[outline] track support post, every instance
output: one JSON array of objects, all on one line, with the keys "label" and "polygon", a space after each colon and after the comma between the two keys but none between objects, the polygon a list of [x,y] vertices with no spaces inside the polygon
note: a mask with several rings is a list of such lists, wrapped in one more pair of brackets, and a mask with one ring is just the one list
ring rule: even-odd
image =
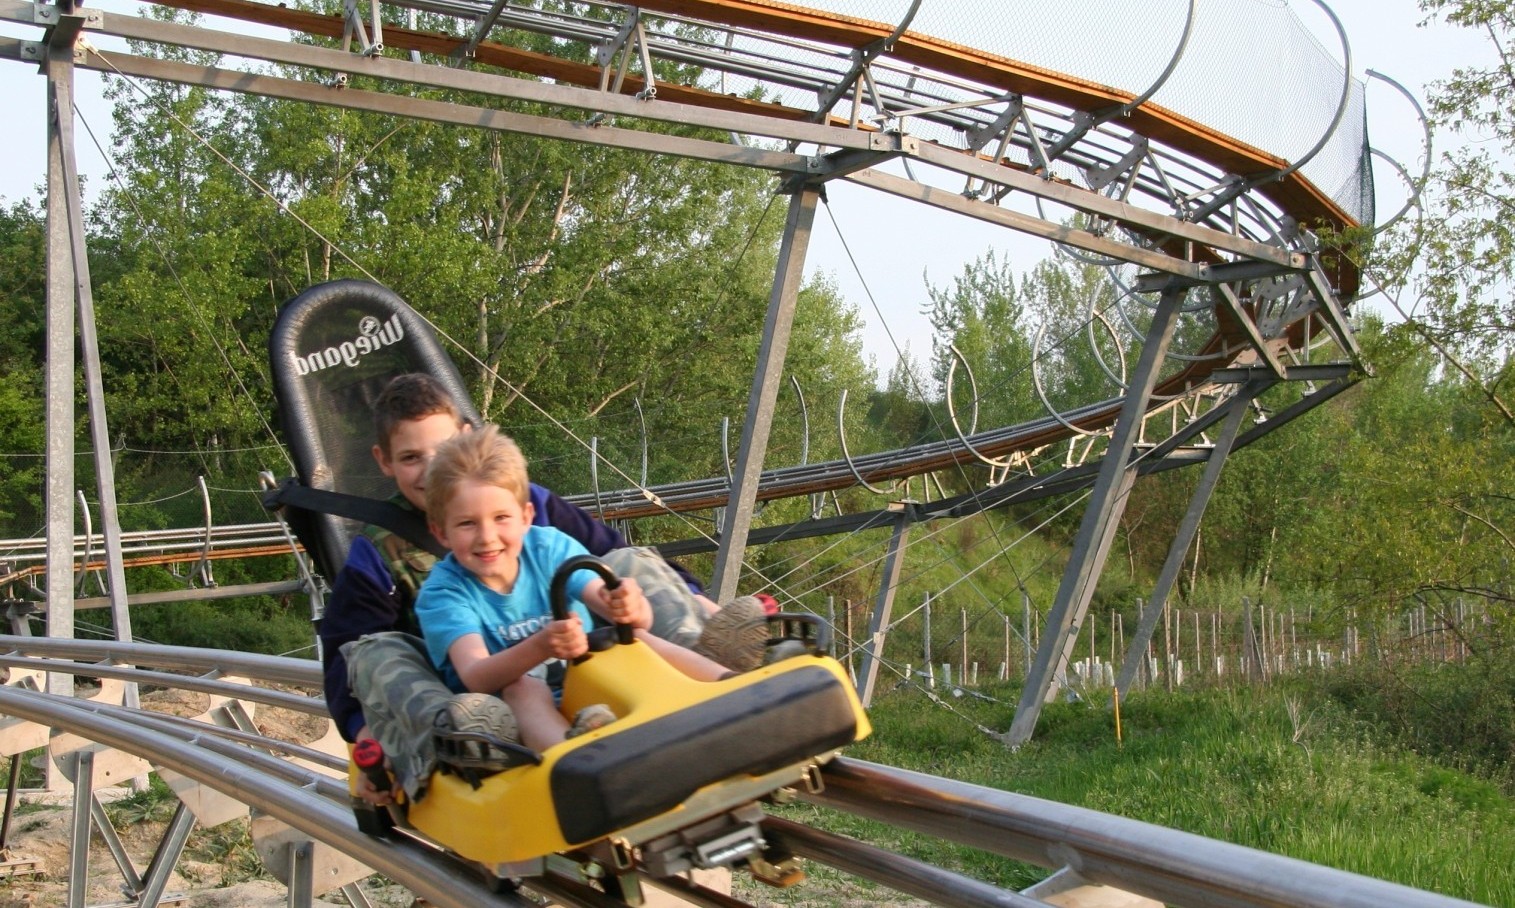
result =
[{"label": "track support post", "polygon": [[1208,502],[1218,481],[1224,463],[1233,447],[1242,422],[1254,398],[1264,385],[1250,383],[1240,389],[1227,405],[1227,413],[1186,512],[1171,544],[1148,604],[1142,611],[1138,626],[1130,641],[1117,681],[1114,696],[1125,699],[1146,652],[1146,648],[1191,545]]},{"label": "track support post", "polygon": [[910,521],[908,513],[902,510],[896,519],[886,558],[875,607],[870,621],[868,637],[863,649],[863,657],[857,685],[861,702],[866,707],[870,707],[883,657],[883,651],[892,610],[893,601],[900,575],[904,551],[907,545]]},{"label": "track support post", "polygon": [[1149,400],[1168,350],[1187,290],[1170,285],[1163,289],[1124,401],[1073,544],[1072,551],[1010,729],[1001,737],[1010,747],[1017,747],[1031,738],[1043,704],[1057,693],[1077,636],[1077,630],[1086,613],[1137,474],[1137,466],[1131,462]]},{"label": "track support post", "polygon": [[712,587],[720,603],[735,597],[754,511],[760,475],[772,425],[778,390],[790,339],[799,288],[802,284],[806,252],[821,191],[818,184],[806,183],[797,188],[791,197],[740,443],[737,467],[726,508],[728,512],[714,566]]}]

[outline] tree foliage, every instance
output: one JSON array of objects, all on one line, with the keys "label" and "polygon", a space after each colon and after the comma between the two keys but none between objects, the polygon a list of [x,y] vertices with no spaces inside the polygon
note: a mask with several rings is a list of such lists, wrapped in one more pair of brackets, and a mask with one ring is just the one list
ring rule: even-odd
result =
[{"label": "tree foliage", "polygon": [[23,201],[0,209],[0,320],[10,327],[0,334],[0,465],[0,525],[16,527],[17,535],[32,533],[41,523],[43,472],[44,423],[42,395],[43,319],[45,293],[43,261],[44,227],[39,213]]},{"label": "tree foliage", "polygon": [[1455,368],[1482,389],[1485,396],[1510,424],[1515,424],[1511,395],[1515,382],[1515,204],[1515,118],[1510,117],[1515,98],[1515,10],[1507,0],[1422,0],[1421,7],[1430,18],[1475,31],[1489,39],[1489,54],[1454,64],[1448,77],[1433,84],[1428,100],[1428,117],[1437,141],[1449,145],[1434,161],[1417,216],[1408,219],[1384,242],[1380,262],[1389,274],[1387,291],[1402,317]]}]

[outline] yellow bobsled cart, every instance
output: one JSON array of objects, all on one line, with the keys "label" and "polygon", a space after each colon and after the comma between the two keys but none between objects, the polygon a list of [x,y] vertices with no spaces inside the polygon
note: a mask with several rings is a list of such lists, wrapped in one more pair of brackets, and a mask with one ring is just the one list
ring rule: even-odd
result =
[{"label": "yellow bobsled cart", "polygon": [[[790,874],[763,835],[758,801],[794,785],[819,785],[818,767],[845,746],[870,734],[871,727],[844,668],[825,653],[829,628],[815,615],[770,615],[770,645],[792,655],[747,673],[712,682],[693,681],[669,665],[623,628],[603,628],[590,633],[590,652],[565,670],[561,709],[567,717],[589,704],[608,704],[618,720],[538,752],[469,732],[438,738],[439,764],[423,798],[399,810],[401,824],[505,878],[542,874],[551,856],[568,851],[587,856],[613,875],[641,870],[662,877],[697,868],[741,865],[773,883]],[[583,555],[563,563],[550,588],[555,618],[567,617],[566,579],[576,570],[591,569],[613,586],[618,578],[599,560]]]}]

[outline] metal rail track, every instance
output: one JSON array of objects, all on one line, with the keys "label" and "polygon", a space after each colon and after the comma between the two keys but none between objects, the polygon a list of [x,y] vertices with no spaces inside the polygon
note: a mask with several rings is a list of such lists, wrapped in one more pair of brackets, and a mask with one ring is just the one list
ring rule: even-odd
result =
[{"label": "metal rail track", "polygon": [[[1471,903],[1108,814],[848,758],[838,758],[824,769],[825,790],[800,796],[815,804],[1057,871],[1175,905],[1232,908],[1451,908]],[[0,713],[65,730],[140,756],[228,794],[369,865],[439,906],[532,905],[518,894],[492,893],[467,879],[453,859],[405,838],[375,839],[356,831],[342,783],[275,756],[287,752],[333,766],[340,761],[251,734],[162,715],[2,686]],[[318,687],[321,673],[313,661],[222,651],[95,641],[0,636],[5,665],[117,678],[127,665],[201,673],[196,678],[142,669],[138,680],[201,691],[213,676],[232,673],[258,681]],[[1048,904],[890,851],[773,816],[765,826],[804,857],[905,894],[946,906],[1026,908]],[[582,884],[549,876],[526,884],[563,904],[598,908],[624,904]],[[739,908],[745,902],[681,880],[646,880],[700,906]],[[256,700],[267,695],[228,683]],[[309,712],[317,701],[307,698],[295,706]]]}]

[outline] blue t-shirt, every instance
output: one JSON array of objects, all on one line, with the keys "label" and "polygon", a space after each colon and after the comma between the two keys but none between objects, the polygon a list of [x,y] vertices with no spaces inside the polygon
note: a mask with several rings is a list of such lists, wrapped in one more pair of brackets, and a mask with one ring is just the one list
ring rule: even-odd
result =
[{"label": "blue t-shirt", "polygon": [[[505,595],[488,588],[450,554],[431,570],[416,599],[415,611],[430,657],[448,686],[458,693],[466,690],[446,653],[450,646],[467,634],[479,634],[491,655],[526,639],[551,621],[550,586],[554,572],[567,558],[588,553],[577,540],[553,528],[532,526],[524,535],[518,575],[511,592]],[[585,569],[574,573],[566,586],[572,612],[578,615],[586,631],[592,627],[590,611],[579,601],[585,586],[597,575]],[[546,678],[547,663],[530,672]]]}]

